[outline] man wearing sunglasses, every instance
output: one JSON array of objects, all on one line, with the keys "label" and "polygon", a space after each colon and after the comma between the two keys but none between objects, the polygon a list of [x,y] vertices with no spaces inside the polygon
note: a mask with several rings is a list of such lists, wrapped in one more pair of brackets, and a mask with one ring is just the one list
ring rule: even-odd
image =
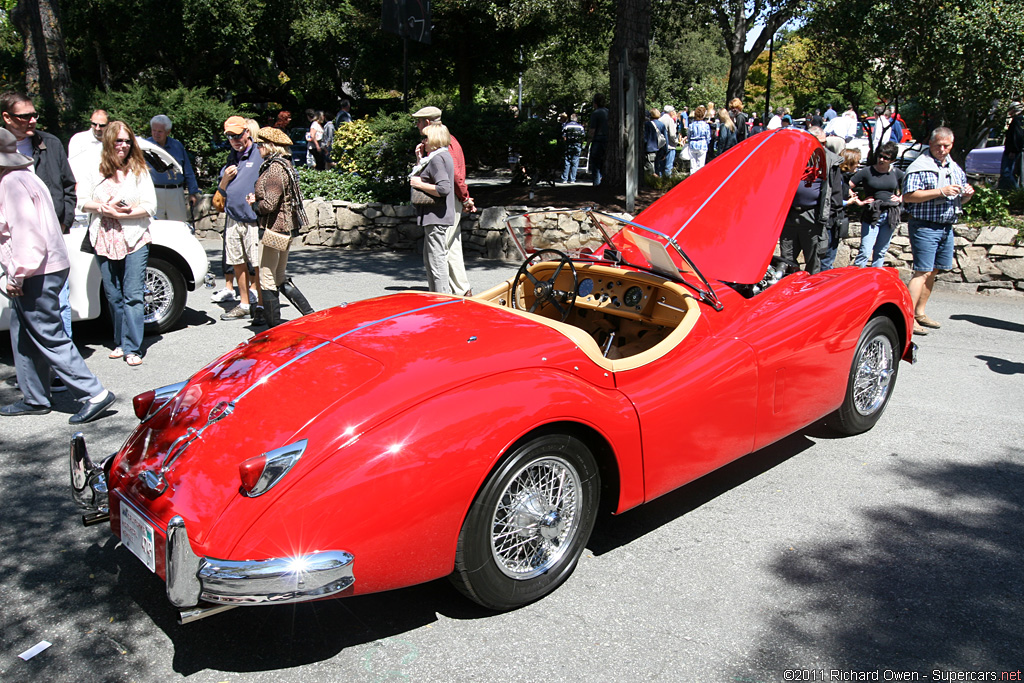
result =
[{"label": "man wearing sunglasses", "polygon": [[7,90],[0,98],[0,114],[2,114],[4,127],[14,134],[17,141],[17,151],[33,158],[33,170],[50,192],[59,223],[66,234],[73,222],[76,202],[75,179],[62,143],[53,135],[37,129],[38,113],[31,99],[22,93]]},{"label": "man wearing sunglasses", "polygon": [[102,109],[94,110],[90,117],[89,129],[75,134],[70,140],[68,146],[68,158],[77,179],[80,175],[79,168],[85,171],[86,159],[94,159],[98,165],[102,148],[102,137],[108,122],[108,113]]}]

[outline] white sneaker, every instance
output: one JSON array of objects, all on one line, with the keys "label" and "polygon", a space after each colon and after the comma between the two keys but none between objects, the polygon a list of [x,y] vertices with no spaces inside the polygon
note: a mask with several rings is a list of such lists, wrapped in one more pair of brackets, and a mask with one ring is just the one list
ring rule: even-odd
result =
[{"label": "white sneaker", "polygon": [[233,289],[225,288],[215,291],[211,296],[211,301],[216,303],[221,302],[233,301],[237,298]]}]

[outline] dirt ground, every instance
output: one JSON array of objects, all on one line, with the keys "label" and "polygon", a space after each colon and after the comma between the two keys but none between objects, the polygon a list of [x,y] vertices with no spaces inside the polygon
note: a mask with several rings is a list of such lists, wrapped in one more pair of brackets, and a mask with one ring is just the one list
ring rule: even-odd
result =
[{"label": "dirt ground", "polygon": [[[530,187],[512,184],[508,181],[495,179],[479,184],[472,184],[470,190],[477,206],[481,208],[499,206],[516,206],[570,208],[595,207],[609,211],[620,212],[625,211],[625,195],[611,192],[604,186],[595,187],[587,183],[579,183],[553,186],[545,184]],[[636,198],[636,214],[662,196],[662,191],[642,187]]]}]

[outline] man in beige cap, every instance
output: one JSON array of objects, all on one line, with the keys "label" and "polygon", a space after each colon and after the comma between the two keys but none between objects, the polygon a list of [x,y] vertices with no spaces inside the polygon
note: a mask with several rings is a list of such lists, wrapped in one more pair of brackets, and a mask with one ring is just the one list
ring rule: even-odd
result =
[{"label": "man in beige cap", "polygon": [[[466,179],[466,166],[463,151],[455,136],[451,135],[448,149],[454,163],[454,178],[456,201],[455,206],[456,210],[454,223],[446,233],[447,257],[450,290],[456,295],[472,296],[472,290],[465,269],[461,243],[460,220],[462,211],[475,212],[476,208],[473,200],[469,195]],[[411,116],[416,119],[417,127],[420,132],[428,125],[441,122],[442,112],[439,108],[430,106],[420,109]],[[425,155],[422,142],[415,148],[418,161]]]},{"label": "man in beige cap", "polygon": [[254,190],[263,159],[242,116],[232,116],[225,121],[224,130],[229,139],[232,150],[222,171],[216,193],[223,195],[225,202],[225,243],[226,263],[233,268],[239,287],[240,304],[222,315],[220,320],[233,320],[251,317],[256,325],[262,324],[262,310],[257,302],[250,301],[249,282],[254,285],[258,297],[260,293],[258,277],[250,278],[250,270],[259,271],[258,218],[246,197]]}]

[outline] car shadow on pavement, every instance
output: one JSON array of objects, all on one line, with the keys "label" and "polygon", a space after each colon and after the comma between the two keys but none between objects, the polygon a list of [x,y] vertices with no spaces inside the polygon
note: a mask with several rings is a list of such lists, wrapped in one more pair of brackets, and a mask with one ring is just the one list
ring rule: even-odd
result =
[{"label": "car shadow on pavement", "polygon": [[777,680],[798,661],[841,671],[882,672],[877,680],[900,680],[891,672],[914,671],[921,677],[902,680],[939,680],[934,671],[1010,672],[1011,679],[996,673],[989,680],[1016,680],[1021,663],[1021,635],[1024,631],[1024,518],[1024,450],[1013,448],[977,463],[941,461],[893,462],[892,467],[900,486],[929,494],[910,504],[865,507],[854,521],[859,531],[840,540],[827,537],[779,557],[769,569],[779,580],[776,600],[788,608],[768,615],[749,661],[736,667],[733,680]]},{"label": "car shadow on pavement", "polygon": [[684,486],[639,507],[617,516],[605,515],[599,517],[587,547],[596,556],[609,552],[628,544],[694,510],[723,494],[768,471],[780,464],[814,446],[814,442],[802,432],[790,436],[735,461]]}]

